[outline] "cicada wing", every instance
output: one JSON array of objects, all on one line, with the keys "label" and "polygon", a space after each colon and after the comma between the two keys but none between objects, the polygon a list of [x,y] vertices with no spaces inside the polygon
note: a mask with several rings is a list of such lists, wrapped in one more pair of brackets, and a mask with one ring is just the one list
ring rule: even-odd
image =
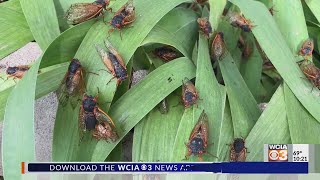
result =
[{"label": "cicada wing", "polygon": [[230,147],[230,162],[236,162],[237,160],[237,155],[233,146],[233,144],[231,144]]},{"label": "cicada wing", "polygon": [[185,88],[189,90],[190,92],[195,93],[197,92],[195,86],[194,85],[189,79],[185,78],[184,83]]},{"label": "cicada wing", "polygon": [[198,123],[200,126],[202,139],[204,140],[205,144],[205,146],[207,146],[208,138],[208,128],[209,130],[208,118],[207,114],[203,111],[199,118]]},{"label": "cicada wing", "polygon": [[75,108],[78,103],[78,96],[83,94],[85,86],[84,84],[83,73],[82,69],[78,69],[74,76],[73,77],[71,83],[73,83],[69,86],[72,88],[68,90],[70,91],[68,92],[70,96],[70,102],[73,108]]},{"label": "cicada wing", "polygon": [[78,121],[78,124],[80,133],[81,133],[86,130],[85,123],[85,119],[84,110],[82,106],[80,106]]},{"label": "cicada wing", "polygon": [[114,71],[114,67],[111,60],[110,59],[109,53],[104,50],[104,49],[97,45],[96,44],[96,49],[100,56],[102,61],[103,61],[104,64],[107,68],[109,73],[110,73],[114,74],[115,70]]},{"label": "cicada wing", "polygon": [[120,65],[125,69],[126,69],[126,67],[122,58],[118,52],[112,45],[110,42],[111,41],[105,40],[104,43],[105,41],[105,45],[112,54],[115,55]]},{"label": "cicada wing", "polygon": [[304,61],[300,66],[304,74],[310,78],[316,78],[317,74],[318,76],[319,69],[311,62]]},{"label": "cicada wing", "polygon": [[114,122],[109,115],[108,115],[102,110],[98,107],[95,112],[96,119],[101,122],[108,122],[113,129],[115,128],[115,126]]},{"label": "cicada wing", "polygon": [[238,162],[242,162],[246,161],[246,156],[247,150],[244,148],[241,152],[236,154],[237,157],[236,158]]},{"label": "cicada wing", "polygon": [[64,106],[66,105],[69,98],[68,91],[67,93],[67,88],[66,79],[68,75],[68,72],[67,72],[59,87],[56,91],[57,97],[60,104]]},{"label": "cicada wing", "polygon": [[19,67],[20,70],[25,71],[29,70],[30,68],[30,66],[28,65],[20,65],[16,67]]},{"label": "cicada wing", "polygon": [[93,18],[99,14],[102,10],[103,9],[101,5],[99,5],[92,3],[78,3],[71,5],[71,6],[66,13],[65,17],[66,17],[68,22],[72,24],[77,24]]}]

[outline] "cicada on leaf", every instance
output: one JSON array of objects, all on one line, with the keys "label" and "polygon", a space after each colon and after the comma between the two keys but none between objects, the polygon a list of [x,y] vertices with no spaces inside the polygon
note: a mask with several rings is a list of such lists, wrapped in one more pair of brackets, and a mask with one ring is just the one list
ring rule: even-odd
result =
[{"label": "cicada on leaf", "polygon": [[245,143],[244,139],[240,138],[236,138],[232,144],[230,146],[230,161],[233,162],[244,162],[246,160],[247,148],[245,147]]},{"label": "cicada on leaf", "polygon": [[[24,75],[30,68],[30,66],[28,65],[20,65],[16,66],[8,67],[6,70],[6,74],[8,75],[7,77],[7,81],[10,78],[17,79],[21,79]],[[2,76],[1,78],[3,79]]]},{"label": "cicada on leaf", "polygon": [[194,85],[189,79],[185,78],[182,82],[182,100],[184,104],[184,107],[187,108],[193,105],[194,104],[196,104],[196,102],[199,98],[198,93]]},{"label": "cicada on leaf", "polygon": [[110,2],[110,0],[96,0],[95,2],[91,3],[80,3],[72,4],[65,14],[65,18],[66,18],[68,23],[73,25],[78,24],[85,21],[89,20],[98,16],[103,12],[103,9],[107,10],[111,10],[111,8],[106,9]]},{"label": "cicada on leaf", "polygon": [[[304,61],[300,62],[300,67],[303,72],[306,76],[309,81],[313,84],[313,86],[319,89],[320,85],[320,69],[315,66],[312,62],[307,60],[302,60]],[[312,89],[313,91],[313,88]]]},{"label": "cicada on leaf", "polygon": [[241,49],[242,53],[242,58],[247,59],[250,57],[253,52],[253,43],[251,41],[247,40],[246,41],[242,35],[240,35],[240,37],[238,41],[238,47]]},{"label": "cicada on leaf", "polygon": [[197,21],[200,29],[203,34],[208,38],[209,38],[209,37],[212,32],[212,27],[210,23],[208,18],[206,17],[202,17],[204,18],[198,18]]},{"label": "cicada on leaf", "polygon": [[96,49],[100,55],[101,58],[104,64],[107,68],[109,73],[110,73],[114,76],[109,80],[108,84],[112,79],[117,78],[117,85],[118,85],[123,81],[125,81],[128,77],[127,71],[126,67],[122,58],[118,52],[111,44],[108,40],[105,40],[105,46],[107,47],[108,51],[106,51],[102,48],[97,45],[96,44]]},{"label": "cicada on leaf", "polygon": [[210,50],[210,54],[211,58],[213,61],[220,60],[224,57],[226,50],[224,39],[224,34],[221,32],[217,32],[212,42]]},{"label": "cicada on leaf", "polygon": [[96,138],[98,140],[104,139],[105,140],[108,142],[109,142],[108,139],[109,139],[113,142],[115,142],[119,138],[117,133],[114,126],[113,128],[108,122],[102,121],[97,124],[96,123],[95,129],[92,134],[94,138]]},{"label": "cicada on leaf", "polygon": [[309,39],[311,38],[307,39],[307,40],[303,42],[301,49],[300,47],[299,55],[304,56],[306,60],[308,57],[312,57],[312,53],[314,48],[314,44],[313,39]]},{"label": "cicada on leaf", "polygon": [[164,62],[168,62],[179,57],[179,53],[173,48],[170,46],[164,46],[156,48],[155,47],[155,51],[154,49],[153,54],[163,60]]},{"label": "cicada on leaf", "polygon": [[[109,131],[108,132],[112,131],[111,133],[113,136],[109,138],[113,139],[117,139],[115,135],[116,134],[114,121],[99,107],[97,102],[98,96],[93,97],[93,96],[88,95],[84,94],[82,101],[82,105],[80,106],[79,117],[79,126],[82,131],[80,131],[80,132],[88,130],[88,131],[95,130],[95,132],[93,132],[94,137],[99,138],[106,138],[103,134],[107,132],[102,130],[104,128]],[[107,123],[108,125],[104,124]]]},{"label": "cicada on leaf", "polygon": [[109,23],[112,27],[108,32],[110,37],[110,33],[114,31],[114,29],[115,29],[119,30],[120,36],[122,40],[121,28],[125,27],[134,22],[136,17],[135,12],[135,8],[133,4],[133,0],[130,0],[120,8],[114,15]]},{"label": "cicada on leaf", "polygon": [[[73,59],[72,59],[70,63],[67,71],[62,81],[60,86],[57,91],[57,94],[59,102],[63,105],[65,105],[67,101],[68,101],[70,97],[74,97],[79,94],[83,94],[84,88],[85,90],[84,77],[84,71],[82,66],[79,60],[75,58]],[[76,101],[72,102],[71,103],[72,105],[74,108],[77,103]]]},{"label": "cicada on leaf", "polygon": [[161,114],[167,114],[169,110],[169,105],[167,99],[168,98],[164,98],[158,105],[159,110]]},{"label": "cicada on leaf", "polygon": [[207,114],[203,111],[200,116],[197,123],[193,129],[190,135],[189,140],[186,144],[188,151],[185,158],[188,159],[192,154],[194,155],[198,155],[199,162],[200,161],[202,161],[202,154],[207,153],[212,156],[211,154],[207,152],[208,142],[208,130],[209,126],[208,122],[208,118]]},{"label": "cicada on leaf", "polygon": [[229,21],[232,26],[237,27],[241,29],[245,32],[251,32],[251,29],[256,26],[252,25],[250,20],[245,18],[246,17],[244,17],[239,13],[233,12],[229,14]]}]

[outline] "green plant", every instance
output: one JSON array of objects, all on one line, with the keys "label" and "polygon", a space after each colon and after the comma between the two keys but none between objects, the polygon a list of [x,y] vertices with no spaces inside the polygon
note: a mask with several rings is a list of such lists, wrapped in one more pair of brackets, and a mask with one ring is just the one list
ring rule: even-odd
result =
[{"label": "green plant", "polygon": [[[0,4],[0,57],[2,58],[34,39],[44,52],[23,78],[16,85],[11,79],[0,84],[0,115],[4,125],[2,146],[4,174],[7,179],[20,179],[20,161],[35,161],[34,143],[34,100],[57,89],[67,69],[69,61],[74,57],[79,58],[86,71],[99,72],[99,75],[87,74],[85,78],[87,94],[95,95],[99,86],[99,104],[115,121],[121,139],[115,143],[93,140],[88,132],[79,146],[78,119],[79,105],[74,110],[69,104],[65,107],[59,105],[54,130],[52,161],[99,161],[112,160],[119,161],[122,149],[120,141],[134,127],[133,149],[132,147],[133,161],[181,161],[186,153],[185,144],[203,108],[209,117],[209,141],[215,144],[207,148],[209,152],[219,158],[204,155],[204,161],[229,161],[229,147],[225,144],[230,144],[235,137],[245,137],[246,145],[250,152],[247,157],[247,161],[263,161],[263,144],[274,143],[320,143],[318,136],[320,132],[319,89],[314,89],[311,93],[312,84],[307,81],[296,63],[300,59],[295,57],[303,41],[310,36],[316,41],[314,63],[318,64],[319,50],[320,13],[316,7],[320,6],[317,1],[281,0],[268,1],[238,0],[211,0],[203,6],[196,6],[196,12],[189,8],[191,2],[186,0],[133,0],[136,11],[136,20],[131,28],[122,29],[122,41],[117,31],[113,32],[109,39],[122,55],[130,75],[132,70],[148,69],[150,73],[138,84],[129,89],[129,79],[117,87],[115,81],[107,84],[112,75],[100,70],[103,65],[94,45],[103,45],[103,40],[107,37],[110,26],[104,23],[101,16],[74,26],[69,26],[63,16],[73,2],[91,2],[87,0],[27,0],[12,0]],[[209,55],[210,43],[198,30],[197,18],[202,16],[209,17],[214,30],[223,32],[226,44],[226,53],[220,61],[212,64]],[[181,93],[181,81],[186,77],[190,79],[196,78],[195,83],[201,99],[191,108],[184,109],[182,105],[175,106],[181,100],[176,95]],[[226,17],[221,17],[224,10],[240,12],[253,23],[252,33],[245,33],[229,24]],[[152,52],[160,43],[174,47],[184,56],[164,64],[160,59],[155,57]],[[252,43],[252,54],[247,58],[243,58],[237,45],[240,35]],[[159,112],[157,104],[165,98],[169,101],[169,112],[164,115]],[[276,70],[263,70],[264,55],[272,62]],[[120,8],[127,0],[111,1],[110,7],[115,10]],[[262,112],[257,105],[263,102],[268,102],[266,110]],[[273,17],[267,9],[273,6],[275,10]],[[112,14],[107,12],[104,18],[110,20]],[[216,74],[212,69],[213,64],[218,70]],[[191,157],[190,161],[196,161],[198,157]],[[259,42],[262,52],[257,46]],[[5,78],[5,74],[0,75]]]}]

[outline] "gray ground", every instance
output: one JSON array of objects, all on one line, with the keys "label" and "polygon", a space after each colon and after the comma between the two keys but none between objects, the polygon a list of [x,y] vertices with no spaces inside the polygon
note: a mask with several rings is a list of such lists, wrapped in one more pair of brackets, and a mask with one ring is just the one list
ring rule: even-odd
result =
[{"label": "gray ground", "polygon": [[[37,161],[51,161],[51,154],[53,131],[56,110],[58,105],[56,95],[53,93],[48,94],[48,95],[36,100],[35,108],[35,129],[36,155]],[[0,61],[0,66],[9,66],[24,65],[29,64],[38,58],[41,54],[41,50],[37,43],[31,42],[22,48],[8,56]],[[130,150],[132,145],[132,133],[130,133],[129,137],[126,137],[124,141],[124,149]],[[146,75],[146,70],[141,72],[135,72],[134,75],[133,84],[137,83],[139,79],[140,79]],[[131,161],[131,151],[125,151],[123,155],[123,161]],[[0,122],[0,142],[2,139],[2,122]],[[2,175],[2,166],[0,163],[0,175]],[[0,69],[0,73],[6,69],[4,68]],[[0,144],[1,147],[1,141]],[[1,161],[1,155],[0,158]]]}]

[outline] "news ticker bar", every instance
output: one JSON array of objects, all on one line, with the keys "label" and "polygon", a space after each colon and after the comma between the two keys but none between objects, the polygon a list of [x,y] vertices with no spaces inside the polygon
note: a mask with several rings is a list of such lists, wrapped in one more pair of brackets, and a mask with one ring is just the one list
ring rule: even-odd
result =
[{"label": "news ticker bar", "polygon": [[28,163],[22,162],[22,174],[29,173],[89,173],[140,173],[161,172],[190,173],[196,172],[197,173],[203,172],[220,173],[225,173],[248,174],[252,173],[257,174],[275,174],[279,173],[284,174],[288,173],[293,174],[308,174],[308,162],[302,162],[298,163],[292,162],[234,162],[208,163]]}]

